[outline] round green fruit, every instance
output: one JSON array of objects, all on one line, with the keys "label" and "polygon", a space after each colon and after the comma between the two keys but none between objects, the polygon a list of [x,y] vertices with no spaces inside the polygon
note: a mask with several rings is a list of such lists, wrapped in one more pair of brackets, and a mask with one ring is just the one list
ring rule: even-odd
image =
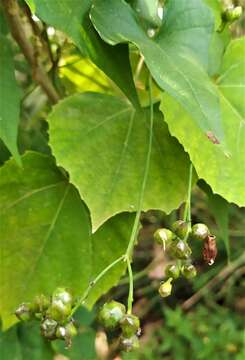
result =
[{"label": "round green fruit", "polygon": [[42,294],[37,296],[36,296],[33,303],[33,308],[35,313],[42,313],[46,311],[50,305],[50,299],[44,295]]},{"label": "round green fruit", "polygon": [[165,272],[166,276],[170,278],[176,279],[178,278],[180,274],[180,270],[178,265],[176,264],[171,264],[166,267]]},{"label": "round green fruit", "polygon": [[170,253],[174,258],[185,260],[188,259],[192,252],[191,249],[186,242],[180,239],[178,239],[171,244]]},{"label": "round green fruit", "polygon": [[169,245],[174,238],[174,236],[173,232],[168,229],[164,228],[159,228],[161,229],[156,230],[154,234],[154,238],[157,243],[161,245],[165,246]]},{"label": "round green fruit", "polygon": [[56,339],[56,332],[58,324],[56,320],[47,318],[46,319],[42,321],[41,326],[41,334],[46,338],[50,340],[52,340]]},{"label": "round green fruit", "polygon": [[193,225],[192,230],[192,238],[196,240],[199,240],[204,241],[210,234],[210,232],[208,228],[205,224],[201,223],[196,223],[198,224]]},{"label": "round green fruit", "polygon": [[104,304],[100,311],[99,316],[99,320],[102,325],[106,328],[108,329],[112,329],[116,328],[119,324],[120,320],[122,319],[126,312],[126,309],[124,305],[116,301],[112,301]]},{"label": "round green fruit", "polygon": [[222,17],[223,21],[228,22],[233,22],[237,20],[241,17],[243,11],[241,6],[236,6],[238,7],[231,7],[227,9],[223,12]]},{"label": "round green fruit", "polygon": [[122,336],[120,340],[120,344],[123,351],[128,352],[130,352],[138,349],[139,347],[139,340],[137,336],[136,335],[132,335],[134,336],[128,337]]},{"label": "round green fruit", "polygon": [[53,300],[50,306],[47,311],[47,313],[48,317],[53,319],[59,322],[62,322],[67,319],[71,312],[71,305],[69,304],[65,304],[60,300]]},{"label": "round green fruit", "polygon": [[52,296],[52,301],[61,301],[63,304],[72,306],[73,299],[72,296],[69,291],[68,291],[64,288],[57,288],[54,292]]},{"label": "round green fruit", "polygon": [[172,230],[179,238],[184,239],[188,234],[188,223],[187,223],[182,220],[178,220],[174,222],[171,227]]},{"label": "round green fruit", "polygon": [[32,305],[29,303],[23,303],[15,310],[15,314],[18,319],[22,321],[27,321],[31,319],[33,315],[32,309]]},{"label": "round green fruit", "polygon": [[171,294],[172,290],[172,283],[171,283],[173,279],[171,278],[169,278],[169,279],[161,284],[158,291],[159,291],[160,296],[164,298],[165,297],[167,297]]},{"label": "round green fruit", "polygon": [[183,266],[181,271],[184,277],[188,279],[194,278],[197,274],[197,271],[194,265],[190,264],[191,265],[185,265]]},{"label": "round green fruit", "polygon": [[126,314],[121,320],[120,322],[120,326],[124,337],[129,338],[139,333],[140,331],[140,321],[138,317],[132,314]]}]

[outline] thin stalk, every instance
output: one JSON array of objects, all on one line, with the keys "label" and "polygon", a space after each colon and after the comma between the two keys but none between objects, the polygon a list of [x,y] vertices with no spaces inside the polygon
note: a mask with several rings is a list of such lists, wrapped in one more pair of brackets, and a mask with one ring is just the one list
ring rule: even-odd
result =
[{"label": "thin stalk", "polygon": [[130,260],[128,256],[126,256],[127,265],[128,269],[129,281],[129,287],[128,300],[127,313],[130,314],[132,313],[133,295],[134,289],[133,274]]},{"label": "thin stalk", "polygon": [[128,307],[128,312],[130,313],[132,309],[133,297],[133,278],[132,269],[130,264],[132,256],[133,248],[138,234],[140,218],[143,202],[144,196],[150,164],[151,151],[152,147],[153,129],[154,114],[153,111],[152,87],[152,79],[150,74],[149,77],[149,91],[150,113],[149,139],[146,161],[142,184],[140,193],[139,198],[138,206],[130,238],[128,246],[126,251],[125,258],[127,262],[128,267],[129,279],[129,284]]},{"label": "thin stalk", "polygon": [[117,264],[122,261],[125,260],[125,255],[122,255],[109,265],[103,270],[102,270],[94,280],[90,282],[87,288],[81,297],[80,297],[72,311],[69,317],[72,317],[73,315],[79,307],[85,303],[87,298],[89,294],[92,289],[103,276],[112,268]]},{"label": "thin stalk", "polygon": [[188,188],[187,200],[185,205],[184,216],[184,221],[188,223],[188,231],[186,235],[184,240],[186,241],[188,237],[189,233],[191,229],[191,199],[192,185],[193,167],[192,163],[190,163],[189,173]]}]

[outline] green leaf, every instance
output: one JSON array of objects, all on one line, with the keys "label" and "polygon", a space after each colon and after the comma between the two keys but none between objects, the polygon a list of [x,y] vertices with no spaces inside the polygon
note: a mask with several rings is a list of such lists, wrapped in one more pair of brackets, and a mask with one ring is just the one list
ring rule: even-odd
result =
[{"label": "green leaf", "polygon": [[133,10],[124,0],[95,0],[91,9],[91,20],[102,38],[110,44],[114,45],[123,42],[130,42],[135,44],[143,55],[146,63],[151,73],[158,85],[176,99],[191,115],[200,128],[205,131],[212,131],[220,141],[223,141],[223,131],[220,119],[220,109],[219,98],[216,89],[203,68],[208,66],[208,51],[210,39],[213,28],[213,17],[209,8],[200,0],[174,0],[166,2],[165,13],[163,23],[158,33],[156,32],[155,37],[150,37],[151,33],[142,28],[136,14]]},{"label": "green leaf", "polygon": [[29,7],[32,13],[34,14],[36,10],[35,2],[34,1],[36,0],[25,0],[25,1]]},{"label": "green leaf", "polygon": [[189,154],[199,177],[204,179],[212,188],[214,193],[218,193],[229,202],[233,202],[240,206],[245,206],[245,119],[244,121],[245,109],[244,93],[245,65],[244,53],[245,49],[245,38],[233,40],[228,47],[224,56],[220,75],[216,82],[220,95],[222,114],[222,120],[228,147],[231,154],[225,154],[221,152],[218,145],[214,145],[200,130],[195,124],[190,122],[189,116],[180,105],[167,95],[163,96],[161,108],[165,115],[165,121],[168,123],[171,134],[177,137]]},{"label": "green leaf", "polygon": [[[119,215],[107,223],[96,233],[91,238],[91,228],[88,213],[74,186],[69,183],[62,170],[56,167],[53,159],[47,156],[30,152],[22,157],[23,168],[19,168],[13,160],[8,161],[0,170],[0,191],[1,213],[0,235],[1,257],[0,311],[5,329],[17,321],[13,313],[16,307],[23,301],[32,301],[34,296],[41,293],[50,294],[58,286],[64,286],[72,289],[75,295],[82,295],[89,283],[100,271],[125,252],[130,234],[131,229],[132,217],[128,214]],[[106,283],[99,284],[87,305],[91,306],[101,294],[105,292],[119,280],[124,270],[124,264],[120,265],[107,275]]]},{"label": "green leaf", "polygon": [[52,344],[57,353],[62,354],[71,360],[92,360],[96,359],[95,344],[96,333],[95,330],[91,329],[86,329],[86,330],[82,332],[75,337],[73,339],[71,348],[69,349],[65,346],[64,341],[56,341]]},{"label": "green leaf", "polygon": [[8,331],[4,332],[0,332],[0,336],[1,358],[4,360],[24,360],[28,359],[35,360],[53,360],[54,354],[49,343],[43,339],[40,333],[39,323],[30,322],[32,323],[26,323],[16,326],[11,327]]},{"label": "green leaf", "polygon": [[[136,211],[138,205],[139,195],[141,189],[149,138],[149,111],[136,112],[130,104],[118,98],[104,94],[86,93],[72,96],[59,103],[49,116],[48,120],[50,128],[50,144],[59,165],[61,165],[69,172],[72,183],[78,188],[81,196],[88,206],[91,212],[93,230],[97,229],[105,220],[118,213],[125,211]],[[164,123],[160,112],[155,112],[154,135],[150,169],[143,205],[143,210],[154,209],[161,209],[167,212],[179,207],[180,203],[186,199],[189,160],[176,140],[169,135],[168,130]]]},{"label": "green leaf", "polygon": [[20,99],[20,90],[16,82],[14,71],[13,55],[11,50],[11,46],[9,40],[4,36],[0,34],[0,70],[1,68],[0,77],[0,137],[8,148],[12,154],[19,165],[21,164],[20,158],[17,146],[17,136],[19,119]]},{"label": "green leaf", "polygon": [[87,56],[102,70],[115,82],[132,102],[137,108],[139,104],[131,72],[128,54],[128,49],[126,45],[122,45],[114,47],[109,46],[101,40],[93,27],[89,18],[89,11],[92,1],[92,0],[75,1],[73,0],[33,0],[35,4],[37,16],[47,23],[62,31],[70,37],[85,56]]}]

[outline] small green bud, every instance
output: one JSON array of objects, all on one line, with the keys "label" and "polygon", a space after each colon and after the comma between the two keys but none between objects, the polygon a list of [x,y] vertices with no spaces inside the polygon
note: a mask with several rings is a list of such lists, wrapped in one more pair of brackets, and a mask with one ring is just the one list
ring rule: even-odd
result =
[{"label": "small green bud", "polygon": [[27,321],[31,319],[33,315],[32,309],[32,305],[29,303],[23,303],[16,309],[15,314],[18,319],[22,321]]},{"label": "small green bud", "polygon": [[140,321],[138,317],[132,314],[127,314],[121,319],[120,323],[121,329],[124,337],[128,338],[132,337],[132,336],[140,333]]},{"label": "small green bud", "polygon": [[123,317],[126,312],[126,309],[124,305],[116,301],[112,301],[104,304],[100,311],[99,316],[99,320],[100,322],[105,328],[112,329],[116,328],[119,324],[120,321]]},{"label": "small green bud", "polygon": [[62,301],[64,305],[65,304],[71,306],[72,306],[73,299],[71,294],[64,288],[57,288],[54,292],[52,296],[52,301]]},{"label": "small green bud", "polygon": [[162,283],[161,284],[159,288],[159,292],[160,296],[164,298],[164,297],[168,297],[171,294],[172,290],[172,285],[171,283],[173,279],[171,278],[168,279],[168,280]]},{"label": "small green bud", "polygon": [[120,344],[123,351],[128,352],[130,352],[138,349],[139,347],[139,340],[137,336],[136,335],[132,335],[134,336],[128,337],[122,336],[120,340]]},{"label": "small green bud", "polygon": [[169,245],[174,238],[174,236],[173,232],[168,229],[164,228],[162,228],[157,230],[156,230],[154,234],[154,238],[157,243],[161,245],[165,246]]},{"label": "small green bud", "polygon": [[36,296],[33,303],[33,311],[36,313],[42,313],[46,311],[50,305],[50,299],[44,295],[42,294],[37,296]]},{"label": "small green bud", "polygon": [[174,222],[171,227],[172,231],[180,238],[183,239],[187,236],[188,232],[188,223],[187,223],[182,220],[178,220]]},{"label": "small green bud", "polygon": [[56,330],[56,337],[59,339],[65,339],[66,335],[66,328],[63,326],[58,326]]},{"label": "small green bud", "polygon": [[194,265],[190,264],[191,265],[184,265],[181,270],[182,273],[185,278],[189,279],[194,278],[197,274],[197,273],[196,269]]},{"label": "small green bud", "polygon": [[170,250],[170,254],[175,258],[184,260],[188,259],[192,252],[191,249],[186,242],[180,239],[178,239],[171,244]]},{"label": "small green bud", "polygon": [[210,234],[210,232],[208,228],[205,224],[201,223],[196,223],[198,224],[193,225],[192,230],[192,238],[196,240],[199,240],[204,241]]},{"label": "small green bud", "polygon": [[180,270],[178,265],[176,264],[171,264],[166,267],[165,272],[166,276],[171,278],[176,279],[178,278],[180,274]]},{"label": "small green bud", "polygon": [[46,338],[50,340],[52,340],[56,339],[56,331],[58,323],[55,320],[47,318],[48,319],[43,320],[41,324],[41,334]]},{"label": "small green bud", "polygon": [[242,13],[242,7],[240,6],[236,6],[238,7],[230,7],[223,12],[222,17],[223,21],[228,22],[233,22],[237,20],[241,17]]},{"label": "small green bud", "polygon": [[62,322],[67,319],[71,312],[71,305],[67,304],[65,304],[60,300],[53,300],[50,306],[47,311],[47,313],[48,317],[60,322]]},{"label": "small green bud", "polygon": [[77,329],[73,322],[74,321],[70,321],[65,327],[66,331],[66,334],[67,336],[72,338],[73,337],[77,335]]}]

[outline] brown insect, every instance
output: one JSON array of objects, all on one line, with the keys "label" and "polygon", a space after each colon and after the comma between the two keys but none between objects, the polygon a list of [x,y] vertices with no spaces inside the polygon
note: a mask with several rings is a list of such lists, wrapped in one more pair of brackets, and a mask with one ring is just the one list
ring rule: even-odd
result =
[{"label": "brown insect", "polygon": [[216,237],[213,235],[209,235],[205,240],[203,250],[203,257],[205,261],[208,265],[213,265],[214,262],[217,255],[217,254]]},{"label": "brown insect", "polygon": [[209,140],[214,144],[220,144],[219,140],[218,140],[214,134],[210,131],[207,131],[206,134]]}]

